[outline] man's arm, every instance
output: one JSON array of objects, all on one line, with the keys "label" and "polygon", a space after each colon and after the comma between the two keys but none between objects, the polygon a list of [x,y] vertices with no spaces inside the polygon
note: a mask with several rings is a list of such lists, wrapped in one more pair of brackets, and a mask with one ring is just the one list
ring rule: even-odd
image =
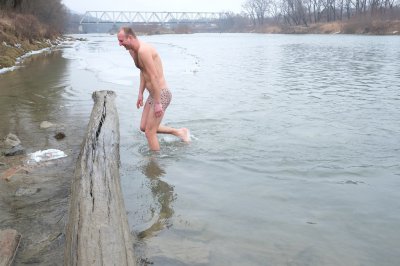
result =
[{"label": "man's arm", "polygon": [[[142,105],[143,107],[143,95],[145,88],[145,81],[142,70],[140,70],[140,81],[138,97],[137,104],[137,108],[140,108]],[[135,60],[135,52],[131,50],[129,52],[131,56],[134,61],[136,66],[138,66],[138,62],[136,62],[136,61],[138,57],[137,56]]]},{"label": "man's arm", "polygon": [[145,88],[145,82],[142,71],[140,71],[140,83],[138,97],[137,104],[137,108],[141,108],[139,107],[143,106],[143,95]]}]

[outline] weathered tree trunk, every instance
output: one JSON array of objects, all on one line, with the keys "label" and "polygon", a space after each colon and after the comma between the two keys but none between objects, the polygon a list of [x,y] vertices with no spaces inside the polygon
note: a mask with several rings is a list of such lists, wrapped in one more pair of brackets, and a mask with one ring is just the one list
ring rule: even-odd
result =
[{"label": "weathered tree trunk", "polygon": [[0,230],[0,266],[7,266],[11,265],[16,253],[18,247],[20,242],[21,236],[16,230],[12,229],[7,229],[5,230]]},{"label": "weathered tree trunk", "polygon": [[118,266],[129,265],[137,265],[133,253],[133,241],[129,228],[121,189],[119,171],[120,160],[119,153],[119,125],[118,116],[115,105],[115,93],[111,91],[93,92],[94,105],[88,126],[86,138],[83,143],[76,167],[72,184],[68,224],[66,230],[66,243],[64,259],[64,265],[80,265],[84,266],[91,265],[114,265]]}]

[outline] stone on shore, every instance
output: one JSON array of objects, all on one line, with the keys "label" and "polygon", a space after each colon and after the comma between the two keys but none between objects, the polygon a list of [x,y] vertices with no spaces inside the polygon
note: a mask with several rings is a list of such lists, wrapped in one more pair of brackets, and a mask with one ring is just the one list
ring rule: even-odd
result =
[{"label": "stone on shore", "polygon": [[4,155],[7,156],[12,156],[21,155],[25,153],[25,150],[22,145],[17,145],[19,146],[16,146],[4,151]]},{"label": "stone on shore", "polygon": [[43,121],[42,123],[41,121],[40,127],[41,129],[45,129],[55,127],[58,125],[56,124],[54,124],[48,121]]},{"label": "stone on shore", "polygon": [[18,188],[15,193],[15,196],[19,197],[24,196],[30,196],[35,194],[39,192],[40,192],[41,189],[37,187],[28,187],[24,188],[20,187],[22,188]]},{"label": "stone on shore", "polygon": [[65,138],[66,136],[64,132],[58,131],[57,131],[55,135],[54,134],[55,139],[60,140]]},{"label": "stone on shore", "polygon": [[4,139],[0,141],[0,155],[11,156],[20,155],[25,153],[25,149],[24,148],[21,144],[21,142],[17,136],[15,134],[9,133]]},{"label": "stone on shore", "polygon": [[4,148],[8,149],[19,145],[21,144],[21,142],[17,136],[15,134],[9,133],[3,140],[3,144]]}]

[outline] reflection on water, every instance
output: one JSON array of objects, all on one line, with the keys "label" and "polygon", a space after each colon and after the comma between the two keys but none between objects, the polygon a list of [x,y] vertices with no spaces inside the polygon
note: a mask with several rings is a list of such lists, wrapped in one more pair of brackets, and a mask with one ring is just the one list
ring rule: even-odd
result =
[{"label": "reflection on water", "polygon": [[[45,134],[43,137],[43,131],[38,127],[42,121],[49,121],[60,126],[58,128],[64,130],[67,135],[66,144],[70,143],[68,137],[75,136],[75,133],[84,131],[74,124],[84,120],[82,117],[74,119],[67,115],[69,111],[65,107],[68,103],[65,96],[69,81],[67,67],[69,62],[63,58],[61,51],[54,51],[28,58],[20,69],[0,75],[0,125],[0,136],[4,136],[10,132],[17,134],[29,152],[39,148],[58,146],[63,143],[55,140],[53,134]],[[75,121],[72,125],[70,121]],[[65,128],[65,124],[69,125]]]},{"label": "reflection on water", "polygon": [[[68,154],[67,158],[33,166],[27,172],[20,175],[13,176],[9,184],[0,179],[1,206],[0,211],[0,228],[14,228],[22,234],[22,239],[13,265],[61,265],[63,256],[64,232],[64,226],[66,221],[67,203],[69,195],[73,170],[74,159],[81,143],[84,129],[81,125],[84,117],[72,118],[69,114],[64,97],[69,83],[68,61],[63,58],[60,50],[52,53],[45,53],[27,58],[21,68],[0,75],[0,139],[10,132],[17,135],[28,153],[43,149],[56,148],[64,151]],[[13,164],[21,165],[27,158],[1,158],[0,172],[4,171]],[[41,121],[50,121],[59,125],[54,129],[40,129]],[[60,141],[54,138],[54,130],[63,130],[67,137]]]},{"label": "reflection on water", "polygon": [[154,180],[161,177],[167,173],[162,169],[158,163],[156,158],[152,157],[148,160],[148,163],[146,163],[140,167],[142,171],[143,174],[147,177],[152,180]]},{"label": "reflection on water", "polygon": [[38,62],[37,66],[0,75],[1,105],[0,122],[6,124],[0,132],[17,131],[26,141],[35,140],[34,147],[47,145],[43,137],[27,136],[38,131],[38,124],[43,120],[64,123],[69,131],[65,140],[59,143],[49,139],[49,145],[79,145],[92,105],[91,94],[93,90],[111,89],[116,91],[121,135],[121,182],[131,229],[142,237],[147,257],[156,265],[380,265],[398,265],[399,223],[399,127],[400,41],[399,37],[302,35],[210,34],[143,36],[142,39],[155,45],[163,59],[167,80],[173,94],[173,100],[164,118],[167,125],[190,128],[196,139],[188,146],[160,136],[161,154],[153,157],[148,151],[146,138],[139,130],[141,111],[135,108],[139,76],[129,55],[119,47],[114,35],[88,35],[89,42],[78,42],[63,52],[64,59],[55,54],[45,58],[49,63]]},{"label": "reflection on water", "polygon": [[160,179],[167,173],[163,169],[158,162],[158,157],[152,156],[145,162],[139,167],[141,171],[149,180],[150,189],[152,193],[154,198],[159,204],[160,208],[158,212],[153,209],[153,217],[156,217],[156,219],[152,219],[153,223],[149,228],[141,232],[139,232],[138,236],[143,239],[151,236],[155,234],[164,228],[169,227],[170,223],[169,219],[174,213],[172,206],[172,202],[174,201],[174,191],[173,187],[166,182]]}]

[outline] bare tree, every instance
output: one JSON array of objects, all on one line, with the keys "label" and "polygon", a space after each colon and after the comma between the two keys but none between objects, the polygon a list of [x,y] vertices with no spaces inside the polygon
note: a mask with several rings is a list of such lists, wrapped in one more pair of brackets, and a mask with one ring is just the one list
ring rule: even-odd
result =
[{"label": "bare tree", "polygon": [[299,25],[304,24],[305,26],[309,25],[307,23],[307,15],[306,8],[301,0],[284,0],[284,4],[287,18],[292,21],[295,25]]},{"label": "bare tree", "polygon": [[281,21],[286,24],[291,25],[303,25],[308,26],[308,23],[317,23],[323,21],[329,22],[346,19],[348,20],[353,16],[373,17],[380,16],[384,16],[387,18],[398,19],[400,15],[400,0],[245,0],[243,7],[254,25],[263,25],[268,16],[274,17],[276,22]]},{"label": "bare tree", "polygon": [[46,24],[51,25],[54,32],[62,32],[65,24],[67,13],[66,7],[62,4],[61,0],[34,0],[36,1],[28,0],[23,0],[22,7],[21,5],[22,12],[35,15],[40,21]]},{"label": "bare tree", "polygon": [[255,2],[257,14],[257,18],[259,25],[263,25],[265,20],[266,15],[269,10],[270,3],[269,0],[252,0]]},{"label": "bare tree", "polygon": [[246,1],[243,5],[244,10],[245,9],[246,13],[248,13],[253,22],[253,24],[263,25],[265,21],[265,19],[269,11],[271,3],[270,0],[246,0]]},{"label": "bare tree", "polygon": [[7,9],[15,10],[19,10],[21,6],[23,0],[0,0],[0,7],[2,7],[2,9],[9,10]]},{"label": "bare tree", "polygon": [[314,7],[313,9],[315,22],[320,22],[321,20],[322,12],[323,0],[314,0]]},{"label": "bare tree", "polygon": [[48,25],[51,25],[53,32],[61,32],[63,31],[67,13],[66,7],[63,5],[61,0],[0,0],[0,6],[2,10],[10,10],[14,12],[32,15],[36,17],[42,22]]},{"label": "bare tree", "polygon": [[256,6],[253,0],[246,0],[246,1],[242,6],[245,11],[249,16],[253,24],[253,26],[256,26]]},{"label": "bare tree", "polygon": [[279,22],[279,21],[282,16],[282,12],[281,5],[282,5],[281,0],[270,1],[270,7],[269,14],[273,17],[275,22]]}]

